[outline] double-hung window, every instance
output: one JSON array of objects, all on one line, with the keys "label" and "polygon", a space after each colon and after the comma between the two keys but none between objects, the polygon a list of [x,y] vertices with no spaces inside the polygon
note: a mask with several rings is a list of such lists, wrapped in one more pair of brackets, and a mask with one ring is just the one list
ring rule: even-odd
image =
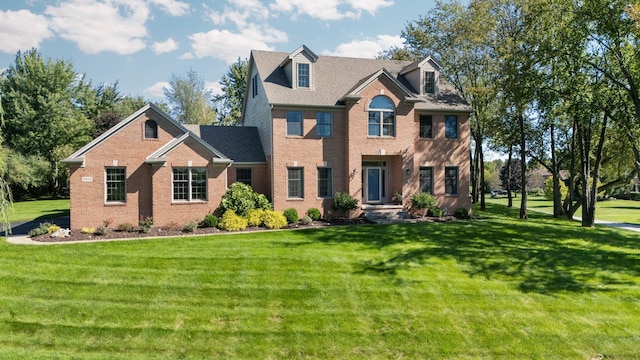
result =
[{"label": "double-hung window", "polygon": [[448,195],[458,195],[458,167],[445,167],[445,193]]},{"label": "double-hung window", "polygon": [[328,198],[332,197],[333,190],[332,187],[332,168],[328,167],[317,167],[318,175],[317,181],[318,189],[318,197],[323,198]]},{"label": "double-hung window", "polygon": [[370,102],[368,111],[368,136],[389,137],[395,137],[395,107],[392,101],[387,96],[376,96]]},{"label": "double-hung window", "polygon": [[123,167],[109,167],[105,169],[105,182],[106,198],[106,202],[117,202],[121,203],[126,202],[126,169]]},{"label": "double-hung window", "polygon": [[433,138],[433,117],[430,115],[420,115],[420,138]]},{"label": "double-hung window", "polygon": [[289,167],[287,173],[287,198],[303,198],[304,196],[303,190],[304,186],[304,172],[302,167]]},{"label": "double-hung window", "polygon": [[433,194],[433,167],[420,167],[419,171],[420,191],[426,193]]},{"label": "double-hung window", "polygon": [[317,121],[316,126],[316,137],[332,137],[332,112],[316,112],[316,118]]},{"label": "double-hung window", "polygon": [[172,169],[173,173],[173,201],[207,201],[207,169],[202,167],[190,168],[177,167]]},{"label": "double-hung window", "polygon": [[454,139],[458,138],[458,120],[457,116],[453,115],[448,115],[446,116],[445,117],[445,137],[448,139]]},{"label": "double-hung window", "polygon": [[308,63],[298,63],[297,65],[298,83],[298,88],[309,88],[310,86],[310,67]]},{"label": "double-hung window", "polygon": [[287,129],[287,133],[286,131],[287,136],[303,136],[303,118],[302,111],[287,111],[286,117]]},{"label": "double-hung window", "polygon": [[237,168],[236,171],[236,182],[240,182],[250,186],[252,186],[252,173],[251,168]]},{"label": "double-hung window", "polygon": [[436,78],[435,73],[434,71],[426,71],[424,74],[425,78],[424,79],[424,90],[425,94],[434,94],[435,92],[435,82]]}]

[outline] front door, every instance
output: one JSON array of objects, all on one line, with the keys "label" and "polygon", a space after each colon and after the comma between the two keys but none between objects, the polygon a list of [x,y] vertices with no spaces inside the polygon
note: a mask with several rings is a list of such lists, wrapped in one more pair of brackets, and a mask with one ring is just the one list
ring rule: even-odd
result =
[{"label": "front door", "polygon": [[365,192],[366,196],[365,201],[368,203],[378,203],[382,202],[383,189],[384,179],[384,172],[382,167],[366,167],[365,184]]}]

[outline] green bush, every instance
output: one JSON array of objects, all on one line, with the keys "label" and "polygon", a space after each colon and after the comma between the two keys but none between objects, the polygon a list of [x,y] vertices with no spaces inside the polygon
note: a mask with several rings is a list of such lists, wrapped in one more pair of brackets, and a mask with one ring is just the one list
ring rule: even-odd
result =
[{"label": "green bush", "polygon": [[263,218],[265,211],[266,210],[260,209],[250,209],[246,217],[248,222],[248,226],[262,226],[263,224]]},{"label": "green bush", "polygon": [[321,213],[319,209],[315,208],[310,208],[309,210],[308,208],[307,214],[313,221],[317,221],[321,219]]},{"label": "green bush", "polygon": [[100,226],[96,228],[95,229],[94,234],[99,235],[104,235],[108,233],[108,228],[105,226]]},{"label": "green bush", "polygon": [[182,230],[184,232],[191,233],[195,231],[197,227],[197,223],[196,221],[192,221],[183,225]]},{"label": "green bush", "polygon": [[220,205],[220,209],[223,213],[229,210],[233,210],[238,216],[246,216],[249,210],[255,208],[266,209],[270,209],[271,205],[263,194],[256,193],[249,185],[240,182],[236,182],[231,185],[224,194]]},{"label": "green bush", "polygon": [[358,200],[352,197],[349,193],[343,192],[337,192],[334,196],[332,207],[334,210],[338,210],[343,212],[346,217],[349,217],[352,212],[358,208]]},{"label": "green bush", "polygon": [[414,209],[422,210],[423,209],[429,209],[433,207],[437,206],[437,202],[434,197],[430,194],[425,192],[418,192],[411,197],[411,204]]},{"label": "green bush", "polygon": [[48,230],[53,224],[46,222],[45,223],[41,223],[37,228],[32,229],[27,232],[30,237],[34,237],[46,234],[50,233],[49,232]]},{"label": "green bush", "polygon": [[233,210],[229,209],[223,215],[218,225],[221,230],[232,231],[237,231],[245,229],[248,225],[248,220],[240,216]]},{"label": "green bush", "polygon": [[213,214],[206,214],[203,221],[203,226],[208,228],[215,227],[218,225],[219,220],[217,216]]},{"label": "green bush", "polygon": [[139,226],[142,232],[145,233],[150,233],[153,228],[153,218],[149,216],[142,219],[139,222]]},{"label": "green bush", "polygon": [[[553,200],[553,177],[550,177],[545,181],[544,186],[544,197],[549,200]],[[564,182],[564,181],[560,180],[559,183],[561,198],[562,202],[567,196],[569,191],[568,188]]]},{"label": "green bush", "polygon": [[441,208],[437,206],[432,206],[434,207],[430,207],[427,212],[427,215],[433,217],[442,217],[444,213],[444,210]]},{"label": "green bush", "polygon": [[263,217],[263,225],[269,229],[281,229],[287,225],[287,218],[281,213],[277,211],[271,210],[265,210]]},{"label": "green bush", "polygon": [[299,221],[297,210],[293,208],[286,208],[283,213],[286,218],[288,223],[295,223]]},{"label": "green bush", "polygon": [[300,222],[304,225],[307,225],[311,223],[313,220],[308,215],[304,216],[301,220],[300,218]]},{"label": "green bush", "polygon": [[462,207],[460,208],[458,208],[454,213],[454,217],[456,217],[458,219],[469,219],[470,217],[469,212],[466,208]]}]

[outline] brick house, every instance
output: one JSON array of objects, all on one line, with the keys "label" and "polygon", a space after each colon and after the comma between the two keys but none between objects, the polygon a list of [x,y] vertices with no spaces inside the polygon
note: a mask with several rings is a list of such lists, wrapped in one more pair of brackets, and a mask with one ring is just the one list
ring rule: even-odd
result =
[{"label": "brick house", "polygon": [[363,208],[390,204],[394,193],[403,194],[405,206],[410,196],[420,190],[432,193],[440,205],[450,213],[461,207],[470,209],[469,185],[470,107],[440,74],[441,67],[431,57],[415,62],[318,56],[304,45],[291,53],[252,51],[249,61],[247,88],[245,93],[242,126],[228,127],[182,125],[153,105],[145,106],[64,160],[70,168],[71,228],[96,227],[111,218],[115,224],[126,222],[136,225],[139,219],[151,216],[158,225],[199,220],[216,209],[228,185],[236,181],[246,182],[270,199],[277,210],[295,207],[300,215],[315,206],[327,215],[335,192],[347,192],[359,200]]},{"label": "brick house", "polygon": [[271,184],[267,194],[276,209],[295,208],[302,213],[312,206],[328,211],[335,192],[349,192],[365,207],[391,203],[394,192],[404,195],[404,205],[408,204],[409,196],[420,190],[433,194],[441,207],[452,213],[460,207],[470,209],[469,185],[470,173],[470,138],[469,117],[471,109],[461,96],[440,76],[441,66],[430,57],[414,62],[389,60],[318,56],[304,45],[290,53],[252,51],[249,61],[248,81],[243,110],[243,125],[257,127],[267,161]]}]

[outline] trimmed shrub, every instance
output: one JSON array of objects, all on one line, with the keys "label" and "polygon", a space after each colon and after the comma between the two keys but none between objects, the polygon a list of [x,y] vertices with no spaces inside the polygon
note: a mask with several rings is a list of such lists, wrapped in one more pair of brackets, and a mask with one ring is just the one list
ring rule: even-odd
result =
[{"label": "trimmed shrub", "polygon": [[454,212],[454,217],[456,217],[458,219],[469,219],[470,217],[469,213],[467,209],[463,207],[459,208]]},{"label": "trimmed shrub", "polygon": [[215,227],[218,225],[219,220],[217,216],[213,214],[207,214],[204,218],[203,222],[203,226],[208,228]]},{"label": "trimmed shrub", "polygon": [[108,233],[108,228],[105,226],[100,226],[96,228],[94,234],[99,235],[104,235]]},{"label": "trimmed shrub", "polygon": [[263,225],[269,229],[281,229],[287,225],[287,218],[281,213],[277,211],[271,210],[265,210],[263,217]]},{"label": "trimmed shrub", "polygon": [[250,209],[246,217],[248,222],[248,226],[262,226],[263,224],[263,217],[265,213],[265,210],[261,209]]},{"label": "trimmed shrub", "polygon": [[118,231],[129,232],[133,231],[133,226],[131,223],[125,222],[127,223],[122,223],[117,226],[117,229]]},{"label": "trimmed shrub", "polygon": [[315,208],[310,208],[309,210],[308,208],[307,214],[313,221],[317,221],[321,219],[321,213],[319,209]]},{"label": "trimmed shrub", "polygon": [[339,192],[334,195],[332,207],[334,210],[338,210],[343,212],[346,217],[349,217],[352,212],[358,208],[358,200],[352,197],[349,193],[343,192]]},{"label": "trimmed shrub", "polygon": [[444,213],[444,210],[441,208],[437,206],[433,206],[435,207],[430,207],[427,212],[427,216],[436,217],[442,217]]},{"label": "trimmed shrub", "polygon": [[297,210],[293,208],[286,208],[283,213],[286,218],[288,223],[295,223],[299,220]]},{"label": "trimmed shrub", "polygon": [[425,209],[429,209],[438,205],[435,199],[431,194],[424,192],[418,192],[411,197],[411,204],[412,208],[420,210]]},{"label": "trimmed shrub", "polygon": [[149,216],[142,219],[139,222],[139,226],[142,232],[145,233],[150,233],[153,228],[153,218]]},{"label": "trimmed shrub", "polygon": [[245,229],[248,225],[248,220],[240,216],[233,210],[228,209],[224,214],[219,222],[218,226],[221,230],[232,231],[237,231]]},{"label": "trimmed shrub", "polygon": [[223,196],[220,205],[220,211],[224,213],[229,210],[233,210],[238,216],[246,216],[249,210],[255,208],[270,209],[271,205],[263,194],[256,193],[249,185],[239,182],[231,184]]},{"label": "trimmed shrub", "polygon": [[308,215],[304,216],[301,220],[300,218],[300,222],[304,225],[307,225],[311,223],[313,220]]},{"label": "trimmed shrub", "polygon": [[46,222],[45,223],[41,223],[38,227],[33,229],[28,232],[29,237],[34,237],[42,235],[47,234],[49,233],[48,229],[54,225],[56,225]]},{"label": "trimmed shrub", "polygon": [[94,234],[96,230],[94,227],[83,227],[81,230],[82,233],[87,234]]}]

